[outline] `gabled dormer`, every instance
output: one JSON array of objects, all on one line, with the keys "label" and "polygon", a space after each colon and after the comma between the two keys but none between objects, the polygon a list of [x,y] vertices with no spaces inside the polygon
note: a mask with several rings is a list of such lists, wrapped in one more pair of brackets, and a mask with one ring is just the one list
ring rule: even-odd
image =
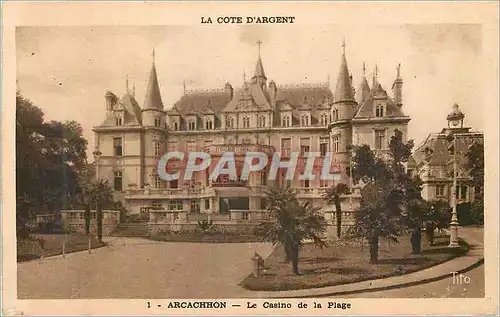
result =
[{"label": "gabled dormer", "polygon": [[198,128],[198,113],[197,113],[195,108],[193,107],[191,107],[184,116],[184,118],[186,126],[186,130],[191,131],[197,130]]},{"label": "gabled dormer", "polygon": [[211,130],[215,129],[215,113],[210,104],[210,100],[209,103],[202,113],[202,119],[203,129],[206,130]]},{"label": "gabled dormer", "polygon": [[167,112],[167,114],[169,122],[169,129],[172,130],[177,131],[181,129],[181,115],[179,111],[175,105]]}]

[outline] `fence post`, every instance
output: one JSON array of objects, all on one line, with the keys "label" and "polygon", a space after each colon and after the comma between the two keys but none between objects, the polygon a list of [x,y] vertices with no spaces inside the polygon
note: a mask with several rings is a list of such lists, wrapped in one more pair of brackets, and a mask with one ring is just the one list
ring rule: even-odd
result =
[{"label": "fence post", "polygon": [[91,254],[91,229],[89,225],[88,240],[88,253]]}]

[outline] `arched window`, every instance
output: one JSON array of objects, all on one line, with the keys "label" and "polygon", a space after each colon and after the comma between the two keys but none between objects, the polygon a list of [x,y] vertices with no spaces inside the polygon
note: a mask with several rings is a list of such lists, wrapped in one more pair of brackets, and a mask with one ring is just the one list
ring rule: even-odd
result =
[{"label": "arched window", "polygon": [[234,118],[232,117],[227,117],[226,122],[226,127],[229,128],[234,128]]},{"label": "arched window", "polygon": [[339,109],[334,109],[333,112],[333,121],[335,121],[339,120]]},{"label": "arched window", "polygon": [[192,119],[188,121],[188,129],[191,130],[195,130],[196,126],[195,123],[196,122]]},{"label": "arched window", "polygon": [[328,123],[328,115],[324,113],[322,113],[320,119],[321,125],[327,125]]},{"label": "arched window", "polygon": [[259,119],[259,126],[261,127],[265,127],[266,125],[266,117],[263,115],[261,115]]},{"label": "arched window", "polygon": [[376,106],[376,117],[383,117],[384,115],[384,106],[380,104]]},{"label": "arched window", "polygon": [[212,120],[207,118],[205,122],[205,126],[206,130],[210,130],[213,129],[213,124]]},{"label": "arched window", "polygon": [[244,117],[243,118],[243,128],[249,128],[250,126],[250,118],[246,116]]},{"label": "arched window", "polygon": [[307,114],[303,114],[301,117],[301,125],[304,126],[309,126],[309,115]]},{"label": "arched window", "polygon": [[289,115],[285,115],[283,118],[282,123],[283,123],[283,127],[289,127],[290,125],[290,119]]}]

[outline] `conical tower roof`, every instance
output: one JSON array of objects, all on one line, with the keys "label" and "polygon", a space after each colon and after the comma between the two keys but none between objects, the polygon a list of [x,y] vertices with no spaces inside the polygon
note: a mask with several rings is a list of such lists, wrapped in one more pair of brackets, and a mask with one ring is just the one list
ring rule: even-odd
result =
[{"label": "conical tower roof", "polygon": [[347,64],[345,52],[342,55],[341,65],[336,85],[334,96],[334,102],[349,101],[355,101],[354,96],[350,75]]},{"label": "conical tower roof", "polygon": [[363,103],[370,91],[370,88],[367,80],[365,75],[366,67],[365,69],[365,65],[363,62],[363,75],[357,94],[356,98],[359,104]]},{"label": "conical tower roof", "polygon": [[255,69],[255,73],[254,73],[253,77],[262,77],[267,79],[267,78],[265,74],[262,62],[260,55],[257,61]]},{"label": "conical tower roof", "polygon": [[162,110],[163,106],[158,80],[154,59],[154,50],[153,53],[153,62],[152,67],[150,73],[146,94],[144,106],[144,109],[155,109]]}]

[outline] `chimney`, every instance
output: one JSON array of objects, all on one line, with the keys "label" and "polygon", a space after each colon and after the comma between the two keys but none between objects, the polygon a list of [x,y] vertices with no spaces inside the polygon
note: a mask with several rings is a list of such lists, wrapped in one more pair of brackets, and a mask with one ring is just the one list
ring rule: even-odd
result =
[{"label": "chimney", "polygon": [[234,91],[232,86],[228,81],[225,85],[224,89],[227,94],[229,95],[231,101],[233,99],[233,95]]},{"label": "chimney", "polygon": [[396,106],[401,107],[403,104],[402,95],[403,81],[400,75],[400,70],[401,64],[399,64],[397,68],[397,76],[392,86],[392,88],[394,99]]},{"label": "chimney", "polygon": [[111,91],[107,91],[105,95],[106,105],[106,113],[107,113],[111,112],[116,104],[117,100],[117,96],[113,93]]},{"label": "chimney", "polygon": [[277,90],[275,82],[272,79],[269,84],[269,89],[268,94],[269,92],[270,100],[271,104],[273,107],[274,108],[276,104],[276,98]]}]

